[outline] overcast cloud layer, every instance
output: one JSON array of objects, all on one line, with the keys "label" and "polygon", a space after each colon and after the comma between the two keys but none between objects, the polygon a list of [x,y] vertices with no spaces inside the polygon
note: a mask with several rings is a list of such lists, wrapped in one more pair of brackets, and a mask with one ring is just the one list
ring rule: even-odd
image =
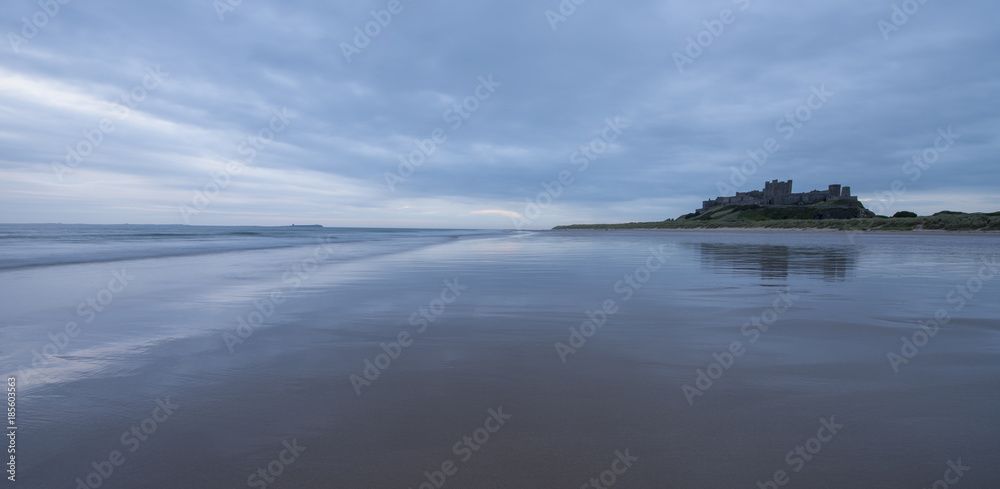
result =
[{"label": "overcast cloud layer", "polygon": [[[607,0],[468,2],[424,0],[334,2],[235,0],[179,0],[164,2],[6,0],[0,24],[5,35],[0,70],[0,222],[156,223],[508,228],[545,228],[566,223],[662,220],[687,213],[728,186],[744,191],[761,188],[765,179],[794,179],[796,192],[842,183],[866,200],[894,195],[883,211],[998,211],[1000,64],[1000,4],[985,1],[845,0],[820,4],[755,0],[611,2]],[[771,138],[778,146],[763,165],[745,162]],[[400,159],[412,154],[419,166],[400,167]]]}]

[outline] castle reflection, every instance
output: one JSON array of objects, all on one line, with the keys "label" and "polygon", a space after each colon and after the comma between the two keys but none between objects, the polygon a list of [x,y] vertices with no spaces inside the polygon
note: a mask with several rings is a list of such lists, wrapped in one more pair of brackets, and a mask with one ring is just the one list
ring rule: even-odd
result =
[{"label": "castle reflection", "polygon": [[731,273],[759,274],[762,279],[785,279],[791,274],[799,274],[828,281],[842,281],[848,279],[857,266],[858,250],[853,246],[815,246],[797,247],[781,245],[769,245],[718,243],[697,243],[703,267],[716,272]]}]

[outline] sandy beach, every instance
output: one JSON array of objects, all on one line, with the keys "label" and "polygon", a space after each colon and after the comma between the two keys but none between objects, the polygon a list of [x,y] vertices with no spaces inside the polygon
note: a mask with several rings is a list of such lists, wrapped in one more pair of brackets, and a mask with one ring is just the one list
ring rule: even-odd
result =
[{"label": "sandy beach", "polygon": [[628,232],[642,232],[646,231],[667,232],[721,233],[841,233],[847,235],[905,235],[909,234],[918,235],[943,235],[1000,236],[1000,231],[954,231],[927,229],[915,230],[882,230],[848,231],[826,228],[768,228],[762,227],[754,228],[721,227],[715,228],[666,229],[658,228],[614,229],[599,230],[579,229],[565,229],[555,230],[559,232],[573,231],[582,232],[609,231]]},{"label": "sandy beach", "polygon": [[[123,266],[134,279],[66,349],[43,382],[21,388],[19,487],[72,487],[102,480],[102,487],[432,487],[578,487],[603,477],[621,487],[750,487],[786,479],[797,487],[929,487],[956,461],[971,467],[961,485],[985,488],[997,482],[1000,339],[997,281],[984,281],[959,310],[948,294],[980,272],[996,251],[992,241],[969,235],[863,234],[852,244],[834,233],[740,232],[551,232],[466,238],[350,260],[322,262],[296,290],[282,284],[280,271],[312,254],[311,246],[4,272],[10,304],[9,324],[29,324],[36,313],[73,318],[81,289],[51,285],[70,276],[81,286],[99,285]],[[45,333],[6,336],[26,357],[4,357],[5,371],[30,362],[30,350],[44,347]],[[67,308],[33,310],[29,297],[47,287]],[[240,320],[268,313],[263,324],[240,334]],[[926,338],[925,327],[942,309],[950,318]],[[286,297],[268,305],[275,289]],[[920,345],[912,353],[903,338]]]}]

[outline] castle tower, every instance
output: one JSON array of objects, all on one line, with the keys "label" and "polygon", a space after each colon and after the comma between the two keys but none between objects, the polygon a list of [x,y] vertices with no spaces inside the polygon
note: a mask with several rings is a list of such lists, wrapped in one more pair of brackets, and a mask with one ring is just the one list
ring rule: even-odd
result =
[{"label": "castle tower", "polygon": [[764,192],[765,196],[770,197],[788,195],[792,193],[792,179],[785,182],[781,182],[776,179],[770,182],[765,182]]},{"label": "castle tower", "polygon": [[765,197],[769,198],[775,196],[775,188],[777,183],[776,179],[770,182],[765,182],[763,191],[765,195]]}]

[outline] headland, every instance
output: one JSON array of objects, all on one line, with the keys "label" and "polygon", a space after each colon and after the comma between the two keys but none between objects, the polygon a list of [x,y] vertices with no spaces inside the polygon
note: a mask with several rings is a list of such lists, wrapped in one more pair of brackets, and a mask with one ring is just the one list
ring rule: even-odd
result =
[{"label": "headland", "polygon": [[775,180],[765,183],[764,189],[703,201],[702,207],[694,212],[677,218],[651,222],[632,222],[616,224],[584,224],[557,226],[555,230],[590,229],[608,230],[617,229],[804,229],[859,231],[1000,231],[1000,212],[984,213],[969,213],[950,211],[941,211],[929,216],[919,216],[913,212],[901,211],[892,216],[880,216],[867,209],[859,199],[851,194],[850,187],[833,184],[826,189],[800,193],[792,193],[792,181],[780,182]]}]

